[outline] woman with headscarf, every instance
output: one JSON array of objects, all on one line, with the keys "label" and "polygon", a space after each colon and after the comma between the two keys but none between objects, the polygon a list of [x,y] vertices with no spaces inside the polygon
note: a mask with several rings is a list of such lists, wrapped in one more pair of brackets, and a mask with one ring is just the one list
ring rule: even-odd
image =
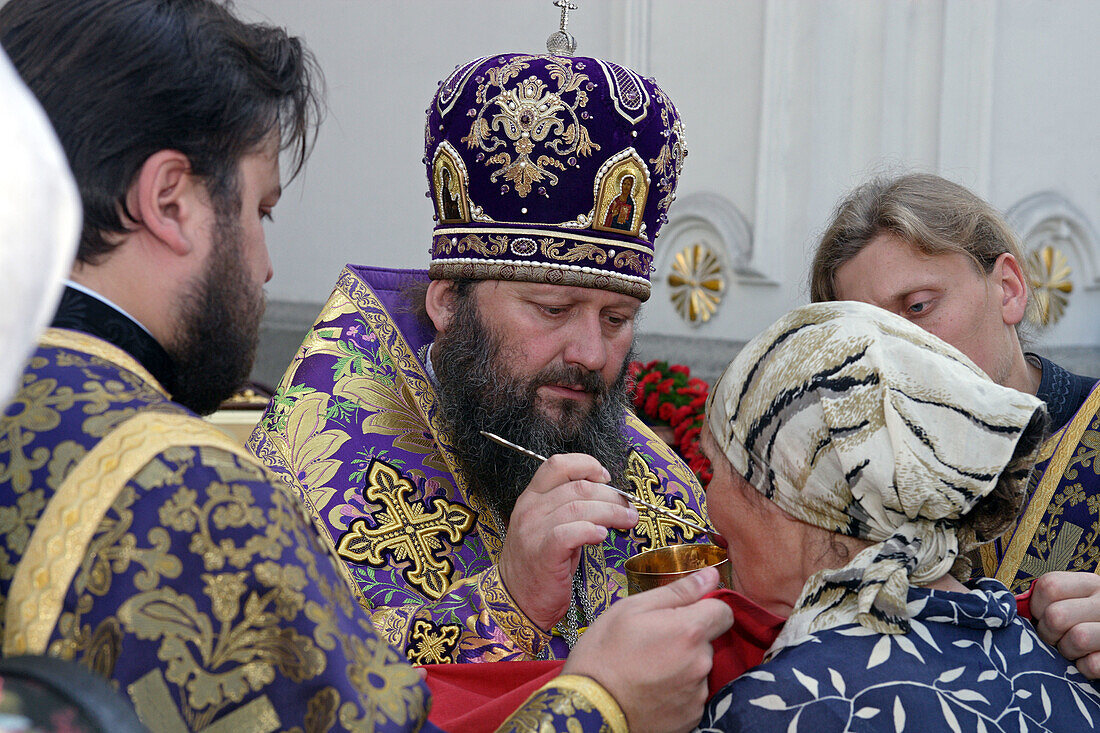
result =
[{"label": "woman with headscarf", "polygon": [[807,305],[788,314],[747,345],[716,384],[709,399],[703,447],[715,468],[706,498],[713,525],[728,539],[735,589],[787,621],[760,665],[727,685],[711,699],[700,727],[704,730],[1067,730],[1089,730],[1100,724],[1100,694],[1020,617],[1012,593],[994,579],[963,582],[970,576],[969,552],[1009,528],[1020,507],[1034,454],[1044,435],[1046,416],[1040,400],[994,383],[956,349],[889,312],[859,302]]}]

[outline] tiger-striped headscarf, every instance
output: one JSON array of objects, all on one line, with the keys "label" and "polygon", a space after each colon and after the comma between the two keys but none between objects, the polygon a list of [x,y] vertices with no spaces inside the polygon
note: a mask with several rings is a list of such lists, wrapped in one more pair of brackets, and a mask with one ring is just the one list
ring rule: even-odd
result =
[{"label": "tiger-striped headscarf", "polygon": [[707,425],[736,472],[791,516],[817,527],[874,542],[842,568],[821,571],[809,578],[772,653],[802,639],[808,633],[855,622],[880,633],[905,633],[909,627],[906,601],[910,583],[932,582],[950,571],[960,552],[970,549],[974,536],[959,537],[959,519],[994,488],[1022,433],[1043,403],[1034,397],[994,383],[960,351],[904,319],[879,308],[855,301],[812,304],[792,311],[750,342],[715,384],[707,404]]}]

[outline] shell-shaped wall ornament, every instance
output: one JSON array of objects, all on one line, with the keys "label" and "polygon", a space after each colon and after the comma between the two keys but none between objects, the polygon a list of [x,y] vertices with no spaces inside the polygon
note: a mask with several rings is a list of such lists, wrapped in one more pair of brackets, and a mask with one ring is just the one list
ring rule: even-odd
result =
[{"label": "shell-shaped wall ornament", "polygon": [[1032,300],[1034,307],[1031,317],[1034,322],[1043,327],[1051,326],[1060,320],[1068,304],[1069,297],[1073,290],[1072,270],[1064,253],[1052,246],[1047,245],[1032,250],[1027,257]]},{"label": "shell-shaped wall ornament", "polygon": [[720,304],[725,290],[725,282],[722,265],[718,256],[704,243],[696,243],[685,248],[676,254],[670,268],[668,279],[671,300],[678,314],[691,325],[696,326],[709,320]]}]

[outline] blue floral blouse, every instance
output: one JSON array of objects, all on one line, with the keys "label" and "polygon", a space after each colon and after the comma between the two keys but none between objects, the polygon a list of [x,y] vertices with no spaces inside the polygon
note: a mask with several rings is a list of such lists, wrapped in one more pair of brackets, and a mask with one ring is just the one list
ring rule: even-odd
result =
[{"label": "blue floral blouse", "polygon": [[1017,616],[1014,597],[996,580],[980,579],[968,594],[911,587],[908,598],[912,630],[906,635],[882,635],[852,624],[817,633],[729,683],[709,701],[700,725],[701,731],[892,731],[1012,731],[1085,731],[1100,728],[1100,693],[1070,663],[1038,638],[1030,624]]}]

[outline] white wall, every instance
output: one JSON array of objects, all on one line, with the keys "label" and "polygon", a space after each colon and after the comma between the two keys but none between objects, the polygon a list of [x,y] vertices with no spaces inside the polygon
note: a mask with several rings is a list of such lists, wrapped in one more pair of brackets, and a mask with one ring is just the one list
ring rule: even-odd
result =
[{"label": "white wall", "polygon": [[[570,23],[582,54],[604,56],[654,76],[676,102],[686,123],[690,153],[669,227],[658,241],[658,271],[643,330],[652,333],[744,340],[806,297],[807,255],[839,196],[874,172],[912,167],[938,172],[971,187],[1005,211],[1036,192],[1055,191],[1072,209],[1074,240],[1063,246],[1074,270],[1074,290],[1065,319],[1039,338],[1055,346],[1100,344],[1100,244],[1094,235],[1100,223],[1100,49],[1100,3],[1090,0],[616,0],[582,0]],[[238,0],[238,7],[302,34],[328,75],[330,112],[305,175],[289,188],[268,231],[277,275],[268,288],[272,300],[319,303],[325,298],[346,261],[405,267],[426,265],[432,216],[421,162],[423,113],[438,81],[462,60],[500,51],[540,51],[558,19],[550,0]],[[687,326],[671,307],[666,279],[672,252],[701,239],[719,250],[731,282],[715,319],[696,327]],[[1048,214],[1031,211],[1034,222]]]},{"label": "white wall", "polygon": [[[496,52],[545,51],[545,38],[558,27],[558,11],[548,2],[497,0],[473,2],[458,0],[241,0],[236,6],[243,14],[282,25],[305,40],[326,74],[329,112],[305,173],[288,188],[267,231],[276,276],[267,288],[270,299],[323,303],[346,262],[397,267],[427,267],[433,221],[423,160],[425,111],[439,83],[459,63]],[[582,15],[575,14],[569,29],[581,39],[580,52],[610,55],[607,29],[610,3],[602,2]]]}]

